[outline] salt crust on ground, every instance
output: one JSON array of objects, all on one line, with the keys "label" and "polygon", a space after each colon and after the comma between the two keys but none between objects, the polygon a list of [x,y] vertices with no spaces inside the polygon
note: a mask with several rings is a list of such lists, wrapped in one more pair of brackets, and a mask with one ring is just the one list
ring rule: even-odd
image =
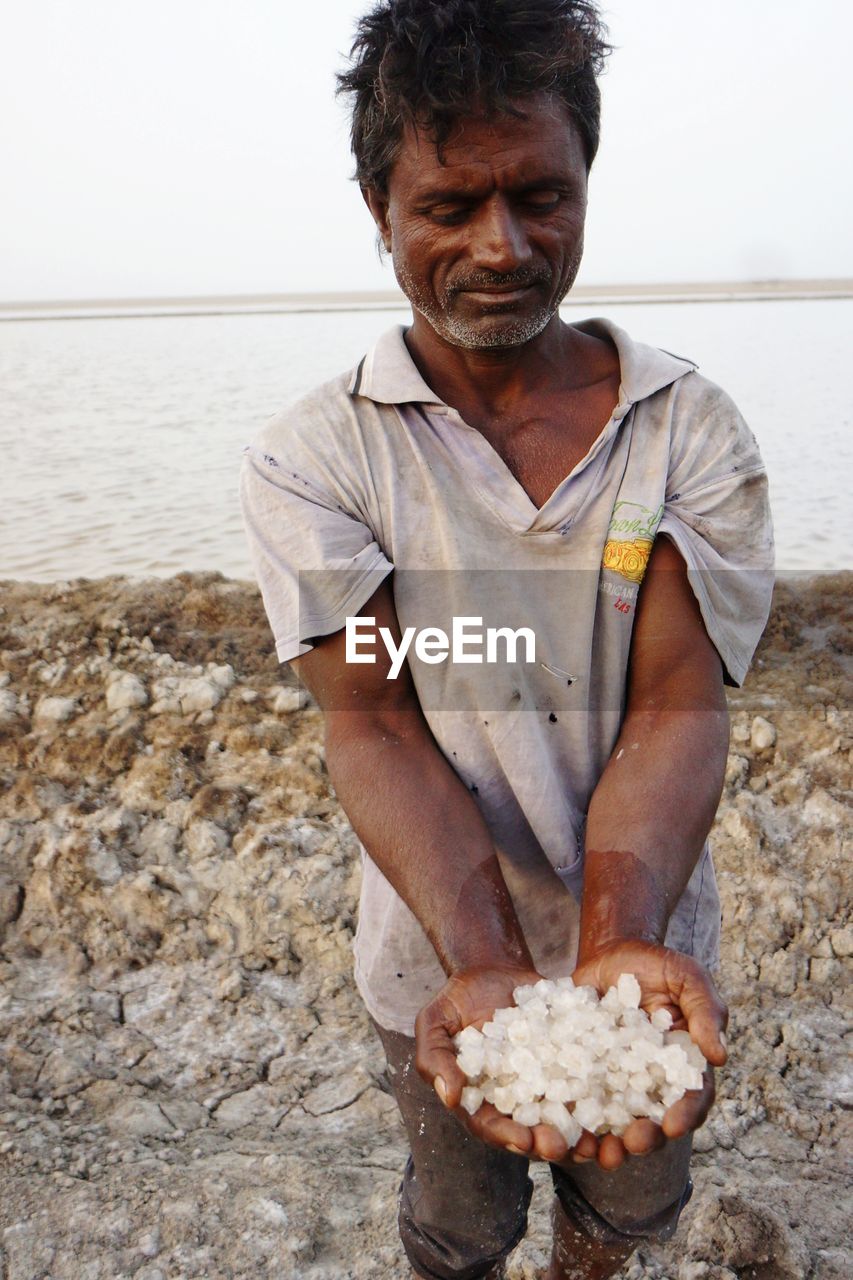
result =
[{"label": "salt crust on ground", "polygon": [[[359,873],[354,841],[323,770],[319,714],[288,687],[270,654],[270,639],[256,589],[212,575],[180,575],[172,580],[76,582],[63,587],[0,583],[0,919],[5,937],[0,965],[0,1274],[7,1280],[264,1280],[401,1280],[407,1275],[393,1224],[404,1147],[379,1054],[352,985],[350,952]],[[641,1250],[624,1271],[629,1280],[848,1280],[853,1273],[842,1151],[850,1098],[843,1001],[853,933],[844,911],[851,737],[847,722],[850,574],[780,589],[769,631],[746,689],[729,694],[734,726],[726,786],[714,838],[724,911],[722,986],[731,1006],[730,1065],[718,1076],[719,1102],[696,1142],[695,1193],[674,1243]],[[530,1231],[510,1262],[509,1280],[533,1280],[545,1263],[548,1176],[538,1168]]]}]

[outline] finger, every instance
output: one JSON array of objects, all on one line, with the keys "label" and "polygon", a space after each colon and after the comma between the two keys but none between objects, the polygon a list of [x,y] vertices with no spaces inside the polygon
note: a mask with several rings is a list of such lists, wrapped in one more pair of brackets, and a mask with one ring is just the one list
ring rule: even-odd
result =
[{"label": "finger", "polygon": [[704,1084],[702,1089],[689,1091],[677,1102],[667,1110],[662,1121],[662,1128],[666,1137],[673,1139],[679,1138],[701,1126],[709,1113],[715,1097],[714,1069],[708,1067],[703,1077]]},{"label": "finger", "polygon": [[446,1045],[423,1046],[416,1051],[416,1068],[423,1079],[434,1088],[441,1102],[451,1110],[460,1106],[462,1091],[468,1083],[467,1078],[459,1068],[452,1043],[448,1037]]},{"label": "finger", "polygon": [[612,1133],[603,1135],[600,1141],[598,1152],[598,1162],[602,1169],[609,1171],[617,1169],[623,1164],[626,1152],[621,1138]]},{"label": "finger", "polygon": [[565,1140],[558,1130],[551,1125],[545,1124],[539,1124],[532,1127],[533,1140],[534,1144],[531,1154],[542,1160],[557,1164],[564,1159],[568,1152],[568,1146]]},{"label": "finger", "polygon": [[460,1028],[459,1012],[450,1001],[439,998],[420,1012],[416,1020],[415,1031],[416,1044],[415,1065],[420,1076],[429,1084],[433,1086],[442,1102],[451,1109],[459,1107],[462,1090],[467,1083],[467,1079],[458,1066],[452,1038]]},{"label": "finger", "polygon": [[622,1140],[627,1152],[632,1155],[643,1155],[663,1145],[666,1139],[660,1126],[647,1118],[641,1118],[633,1121],[629,1124],[622,1136]]},{"label": "finger", "polygon": [[519,1124],[496,1109],[492,1104],[484,1103],[471,1118],[464,1111],[460,1113],[460,1117],[473,1135],[490,1145],[501,1148],[510,1148],[514,1154],[528,1155],[532,1152],[534,1144],[534,1136],[531,1128]]},{"label": "finger", "polygon": [[728,1022],[728,1009],[718,994],[709,974],[697,963],[690,958],[674,952],[667,952],[665,966],[667,981],[686,1022],[691,1037],[712,1065],[721,1067],[727,1059],[724,1033]]},{"label": "finger", "polygon": [[594,1134],[585,1130],[576,1144],[571,1153],[573,1163],[583,1163],[596,1158],[598,1150],[598,1141]]}]

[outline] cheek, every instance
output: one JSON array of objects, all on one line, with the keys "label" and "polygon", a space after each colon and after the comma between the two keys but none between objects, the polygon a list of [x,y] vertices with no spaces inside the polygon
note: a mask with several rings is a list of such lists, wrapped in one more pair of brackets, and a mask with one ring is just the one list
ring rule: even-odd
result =
[{"label": "cheek", "polygon": [[454,254],[430,228],[420,228],[413,230],[401,223],[392,227],[392,244],[395,263],[403,268],[410,274],[424,280],[433,279],[441,279],[454,260]]}]

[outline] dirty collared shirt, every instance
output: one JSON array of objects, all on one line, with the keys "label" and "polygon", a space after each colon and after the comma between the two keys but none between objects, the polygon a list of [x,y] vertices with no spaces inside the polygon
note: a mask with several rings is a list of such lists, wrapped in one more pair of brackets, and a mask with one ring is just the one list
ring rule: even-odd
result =
[{"label": "dirty collared shirt", "polygon": [[[408,354],[402,327],[387,332],[354,370],[317,389],[271,420],[244,453],[240,495],[251,553],[280,662],[306,653],[315,638],[343,629],[390,572],[401,630],[436,628],[452,638],[454,619],[469,618],[455,662],[427,646],[407,656],[415,687],[436,745],[471,792],[484,816],[537,967],[549,977],[571,972],[576,959],[584,861],[584,827],[591,796],[617,741],[625,707],[629,645],[643,573],[656,536],[669,535],[682,555],[707,631],[722,659],[728,683],[741,683],[768,614],[772,580],[772,539],[765,472],[755,440],[731,400],[687,360],[634,341],[606,320],[576,326],[616,344],[622,379],[613,415],[585,456],[538,509],[492,446],[427,386]],[[415,1015],[446,980],[434,950],[415,917],[363,849],[363,881],[355,947],[356,981],[371,1015],[386,1028],[412,1035]],[[666,942],[712,967],[717,963],[720,911],[712,859],[706,846],[670,921]]]}]

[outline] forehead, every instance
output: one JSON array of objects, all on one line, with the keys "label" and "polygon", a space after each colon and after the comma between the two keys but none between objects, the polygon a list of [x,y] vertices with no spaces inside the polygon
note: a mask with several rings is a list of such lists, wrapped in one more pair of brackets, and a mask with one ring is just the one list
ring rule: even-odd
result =
[{"label": "forehead", "polygon": [[467,190],[475,191],[481,187],[523,185],[549,178],[585,179],[587,170],[586,155],[581,134],[563,103],[545,95],[519,101],[517,105],[523,115],[465,116],[456,121],[446,142],[439,151],[433,138],[423,129],[407,126],[390,177],[389,186],[415,194],[422,191]]}]

